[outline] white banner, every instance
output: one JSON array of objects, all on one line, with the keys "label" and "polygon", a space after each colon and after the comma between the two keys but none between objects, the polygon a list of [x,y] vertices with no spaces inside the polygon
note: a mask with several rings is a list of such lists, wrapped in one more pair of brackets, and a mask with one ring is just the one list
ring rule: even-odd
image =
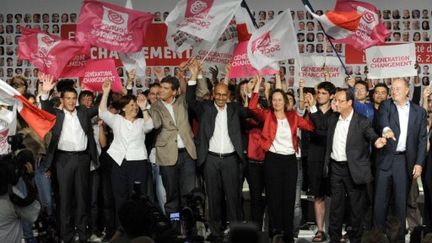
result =
[{"label": "white banner", "polygon": [[297,58],[299,54],[296,32],[294,27],[290,9],[289,8],[262,27],[253,32],[247,47],[248,58],[253,67],[259,70],[271,66],[271,64],[275,62],[292,58]]},{"label": "white banner", "polygon": [[221,36],[225,29],[232,19],[235,13],[240,6],[241,0],[182,0],[177,3],[175,8],[170,12],[165,22],[168,27],[166,39],[171,49],[180,52],[191,46],[192,48],[194,42],[192,36],[198,40],[202,39],[209,42],[215,42]]},{"label": "white banner", "polygon": [[416,59],[415,46],[414,42],[408,44],[395,45],[383,46],[376,46],[366,49],[366,60],[369,72],[368,78],[373,79],[404,77],[417,76],[417,71],[415,68]]},{"label": "white banner", "polygon": [[341,64],[337,57],[325,56],[301,56],[300,69],[296,76],[295,87],[298,87],[298,82],[301,78],[305,81],[304,83],[305,87],[314,87],[321,82],[325,81],[324,78],[323,66],[325,65],[329,68],[330,81],[337,87],[344,87],[345,73]]}]

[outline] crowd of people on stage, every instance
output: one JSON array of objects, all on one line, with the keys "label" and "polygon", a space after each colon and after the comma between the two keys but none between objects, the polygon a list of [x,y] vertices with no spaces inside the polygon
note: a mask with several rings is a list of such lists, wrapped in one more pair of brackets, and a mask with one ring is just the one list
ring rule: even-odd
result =
[{"label": "crowd of people on stage", "polygon": [[[71,242],[99,242],[103,241],[122,242],[158,242],[150,225],[152,214],[137,202],[137,196],[156,207],[175,227],[180,223],[175,218],[188,203],[188,196],[197,191],[205,194],[204,215],[207,229],[206,240],[212,242],[224,242],[237,223],[252,222],[258,231],[265,231],[274,242],[294,242],[299,236],[302,215],[300,196],[303,192],[312,196],[317,230],[312,242],[405,242],[406,232],[413,234],[420,225],[432,226],[432,158],[429,152],[432,103],[432,90],[429,86],[422,90],[417,77],[393,78],[390,86],[380,83],[370,87],[371,82],[346,77],[346,87],[334,87],[327,68],[323,68],[325,80],[313,88],[306,88],[307,84],[300,80],[298,90],[289,89],[283,72],[267,77],[256,76],[239,81],[227,78],[231,67],[226,67],[225,78],[218,80],[218,75],[206,78],[201,60],[191,59],[180,65],[175,76],[164,76],[163,68],[154,68],[158,79],[144,92],[136,95],[132,89],[135,78],[134,70],[128,73],[128,79],[122,93],[111,92],[111,80],[105,80],[100,92],[82,91],[78,93],[72,80],[55,81],[52,76],[40,73],[36,93],[28,94],[26,78],[22,76],[13,77],[9,83],[32,103],[56,116],[56,122],[50,133],[41,141],[18,115],[17,133],[22,134],[24,147],[31,152],[31,166],[27,165],[26,173],[32,174],[41,207],[40,215],[49,220],[45,226],[53,229],[56,241]],[[8,235],[6,223],[11,216],[0,210],[0,239],[8,239],[12,242],[21,242],[21,236],[28,242],[39,242],[33,230],[34,217],[23,217],[19,227],[14,227],[14,237]],[[245,180],[249,184],[250,212],[245,212],[243,186]],[[424,192],[424,209],[418,208],[419,180]],[[2,180],[1,194],[7,193]],[[0,200],[5,201],[7,197],[2,195]],[[2,104],[0,109],[9,109]]]}]

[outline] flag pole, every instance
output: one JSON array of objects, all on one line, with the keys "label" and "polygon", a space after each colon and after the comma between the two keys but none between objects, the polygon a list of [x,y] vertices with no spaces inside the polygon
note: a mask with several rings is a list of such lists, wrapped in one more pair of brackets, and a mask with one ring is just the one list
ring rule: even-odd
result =
[{"label": "flag pole", "polygon": [[[336,49],[331,39],[333,39],[329,36],[328,36],[323,27],[320,21],[317,20],[318,23],[327,39],[331,45],[333,50],[336,54],[336,55],[340,62],[342,66],[345,71],[345,74],[349,76],[347,69],[339,54]],[[315,11],[308,0],[302,0],[302,2],[303,4],[308,6],[312,12],[316,12]]]},{"label": "flag pole", "polygon": [[241,6],[245,8],[247,11],[252,21],[252,22],[257,29],[258,27],[258,26],[254,17],[252,13],[245,0],[243,0],[241,4]]}]

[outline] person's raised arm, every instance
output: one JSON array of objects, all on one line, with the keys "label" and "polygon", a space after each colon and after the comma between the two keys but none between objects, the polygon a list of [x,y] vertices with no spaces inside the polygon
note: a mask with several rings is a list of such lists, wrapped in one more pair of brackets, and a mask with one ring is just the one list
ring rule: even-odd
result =
[{"label": "person's raised arm", "polygon": [[152,118],[151,117],[148,111],[148,101],[144,94],[138,94],[137,99],[137,104],[143,113],[143,115],[144,121],[147,121]]},{"label": "person's raised arm", "polygon": [[105,80],[102,86],[103,94],[102,93],[102,98],[99,105],[99,109],[101,113],[102,113],[108,110],[107,109],[108,98],[111,88],[111,80]]},{"label": "person's raised arm", "polygon": [[55,114],[55,110],[49,103],[49,94],[53,89],[56,85],[56,84],[52,75],[45,74],[39,71],[38,78],[42,84],[41,87],[40,94],[41,92],[41,98],[40,100],[42,109],[43,109],[53,114]]}]

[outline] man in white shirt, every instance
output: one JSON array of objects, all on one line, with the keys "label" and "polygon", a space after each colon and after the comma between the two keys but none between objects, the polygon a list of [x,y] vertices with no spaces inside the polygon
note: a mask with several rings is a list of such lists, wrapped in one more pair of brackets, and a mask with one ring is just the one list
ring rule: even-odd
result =
[{"label": "man in white shirt", "polygon": [[188,105],[199,118],[200,126],[197,149],[198,157],[198,166],[203,166],[204,172],[204,177],[208,199],[209,211],[209,226],[212,233],[213,239],[217,242],[222,240],[222,209],[221,202],[225,200],[228,220],[231,223],[241,220],[241,206],[240,195],[241,197],[240,165],[246,161],[244,150],[242,143],[241,126],[241,120],[247,116],[248,110],[235,102],[227,103],[230,93],[226,84],[222,83],[217,84],[213,91],[214,101],[197,101],[195,96],[197,87],[196,82],[200,68],[197,62],[189,66],[192,76],[188,86],[186,94]]},{"label": "man in white shirt", "polygon": [[331,195],[330,216],[329,233],[331,242],[340,242],[342,235],[342,226],[344,218],[345,205],[348,198],[351,210],[350,214],[351,230],[348,231],[350,242],[360,242],[362,236],[363,230],[362,224],[365,213],[366,193],[366,185],[372,181],[371,164],[369,158],[369,146],[372,141],[377,148],[382,148],[386,143],[386,139],[378,136],[373,129],[370,121],[365,117],[355,112],[353,108],[354,97],[350,91],[346,90],[337,91],[334,98],[335,113],[329,119],[325,162],[326,166],[330,172],[330,187]]},{"label": "man in white shirt", "polygon": [[426,111],[417,105],[409,101],[409,85],[404,79],[397,79],[392,81],[391,92],[392,100],[386,100],[381,103],[378,115],[379,127],[384,137],[388,138],[388,143],[386,147],[378,152],[376,162],[377,168],[374,213],[375,224],[380,227],[385,228],[389,201],[391,197],[390,191],[394,192],[393,195],[396,215],[399,219],[401,225],[399,235],[399,240],[404,241],[405,231],[407,203],[407,197],[412,180],[416,180],[421,174],[426,156],[427,136],[427,124]]},{"label": "man in white shirt", "polygon": [[52,138],[49,145],[45,160],[41,166],[46,170],[50,168],[53,161],[56,161],[56,170],[59,187],[60,205],[60,230],[61,237],[64,242],[71,242],[75,233],[74,228],[76,227],[80,241],[87,241],[87,236],[86,229],[88,221],[87,212],[89,201],[89,183],[90,159],[98,166],[98,159],[96,145],[93,134],[91,120],[98,112],[98,107],[95,106],[89,109],[85,107],[81,106],[76,107],[77,99],[77,91],[72,87],[65,87],[61,92],[61,100],[63,109],[56,109],[51,106],[48,100],[48,95],[55,85],[51,77],[47,76],[42,76],[40,81],[43,81],[41,101],[42,108],[51,113],[56,115],[56,122],[52,130]]}]

